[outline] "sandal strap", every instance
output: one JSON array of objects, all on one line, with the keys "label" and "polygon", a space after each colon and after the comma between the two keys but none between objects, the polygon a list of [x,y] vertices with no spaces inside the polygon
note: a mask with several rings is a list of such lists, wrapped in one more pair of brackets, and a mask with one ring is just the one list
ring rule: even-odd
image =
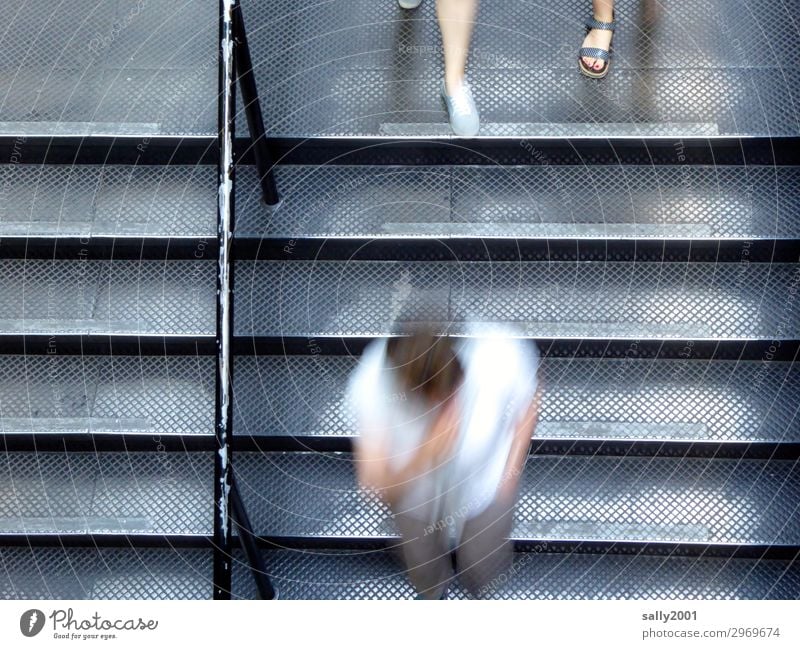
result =
[{"label": "sandal strap", "polygon": [[614,31],[616,26],[616,20],[609,22],[603,22],[597,20],[592,16],[587,19],[586,24],[587,28],[592,29],[597,29],[601,30]]},{"label": "sandal strap", "polygon": [[584,47],[579,49],[579,57],[587,57],[599,59],[604,61],[608,61],[610,57],[609,51],[600,48],[592,47]]}]

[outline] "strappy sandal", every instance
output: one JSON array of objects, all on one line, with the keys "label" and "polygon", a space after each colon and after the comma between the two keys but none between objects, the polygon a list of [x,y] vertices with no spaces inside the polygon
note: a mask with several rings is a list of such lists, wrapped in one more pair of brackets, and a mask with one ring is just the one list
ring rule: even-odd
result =
[{"label": "strappy sandal", "polygon": [[[583,74],[591,78],[600,79],[604,78],[608,73],[610,62],[611,45],[609,45],[609,50],[595,47],[580,47],[578,59],[580,69]],[[586,26],[587,34],[594,29],[611,31],[613,33],[616,27],[616,19],[609,22],[598,21],[593,16],[587,19]],[[583,57],[587,57],[599,59],[605,62],[604,66],[598,71],[588,67],[583,61]]]}]

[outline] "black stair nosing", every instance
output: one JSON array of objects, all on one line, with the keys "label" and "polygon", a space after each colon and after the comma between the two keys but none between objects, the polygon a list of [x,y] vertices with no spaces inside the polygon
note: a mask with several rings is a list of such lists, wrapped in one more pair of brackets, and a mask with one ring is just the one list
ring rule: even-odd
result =
[{"label": "black stair nosing", "polygon": [[[596,438],[542,438],[533,436],[528,455],[570,455],[642,457],[657,457],[796,460],[800,459],[800,442],[768,441],[745,441],[666,439]],[[232,447],[234,451],[251,452],[255,451],[270,452],[352,452],[355,435],[314,435],[266,434],[238,433],[234,432]]]},{"label": "black stair nosing", "polygon": [[217,254],[219,243],[215,233],[211,232],[205,235],[188,236],[175,236],[130,234],[122,235],[93,235],[89,237],[82,237],[70,234],[65,236],[55,235],[0,235],[0,259],[123,260],[195,260],[200,245],[204,255]]},{"label": "black stair nosing", "polygon": [[[659,358],[670,359],[685,359],[687,345],[691,346],[692,360],[770,360],[787,362],[794,361],[800,353],[800,339],[786,338],[778,341],[769,339],[730,339],[726,340],[702,339],[620,338],[562,338],[524,337],[535,342],[544,357],[563,358],[579,357],[649,359]],[[395,338],[395,335],[376,336],[292,335],[275,336],[234,334],[233,352],[238,355],[360,355],[368,344],[378,338]]]},{"label": "black stair nosing", "polygon": [[467,261],[604,261],[705,262],[742,263],[742,249],[746,242],[749,261],[755,263],[789,263],[797,261],[800,239],[789,238],[715,239],[711,238],[601,237],[554,238],[526,236],[495,237],[425,236],[338,237],[334,236],[261,237],[238,234],[234,240],[237,258],[257,260],[382,260]]},{"label": "black stair nosing", "polygon": [[32,354],[37,355],[59,355],[110,354],[131,356],[148,355],[217,355],[219,351],[215,334],[189,335],[133,334],[74,333],[65,334],[55,333],[17,334],[0,333],[0,355]]},{"label": "black stair nosing", "polygon": [[0,452],[12,453],[17,452],[131,452],[176,453],[206,451],[217,451],[218,445],[214,431],[210,430],[204,433],[187,434],[156,432],[138,433],[104,433],[16,432],[0,432]]},{"label": "black stair nosing", "polygon": [[[277,164],[331,164],[428,165],[447,164],[470,165],[492,165],[531,164],[531,150],[536,150],[551,164],[655,164],[676,165],[676,151],[681,150],[680,165],[800,165],[800,136],[633,137],[629,138],[599,137],[562,137],[544,138],[519,136],[503,138],[480,136],[473,138],[443,137],[436,138],[358,137],[317,136],[280,137],[269,136],[267,141]],[[237,136],[235,143],[238,164],[254,164],[251,139]]]},{"label": "black stair nosing", "polygon": [[[515,552],[543,552],[563,554],[609,554],[730,558],[752,558],[776,560],[793,560],[800,557],[800,544],[746,544],[691,542],[596,540],[537,538],[526,538],[511,535]],[[265,549],[334,550],[381,550],[394,548],[402,540],[400,536],[345,537],[339,536],[288,536],[270,535],[254,537],[258,546]]]},{"label": "black stair nosing", "polygon": [[200,534],[99,533],[101,534],[71,533],[34,533],[28,534],[12,533],[8,534],[0,533],[0,548],[26,547],[54,547],[77,548],[81,547],[130,548],[214,548],[213,536]]},{"label": "black stair nosing", "polygon": [[25,164],[79,164],[96,165],[119,164],[154,165],[217,165],[219,142],[217,135],[162,136],[158,135],[140,136],[121,135],[103,136],[16,135],[12,133],[0,135],[0,154],[3,160],[10,160],[22,136],[25,142],[24,157]]}]

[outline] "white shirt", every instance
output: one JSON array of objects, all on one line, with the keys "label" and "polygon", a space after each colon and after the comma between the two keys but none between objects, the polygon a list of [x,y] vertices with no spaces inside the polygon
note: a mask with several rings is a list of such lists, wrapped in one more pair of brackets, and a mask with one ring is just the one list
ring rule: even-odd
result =
[{"label": "white shirt", "polygon": [[[433,522],[449,518],[460,523],[480,513],[492,502],[501,483],[513,441],[515,427],[531,403],[537,388],[538,351],[532,342],[512,338],[502,331],[456,340],[455,349],[464,371],[464,380],[459,390],[459,397],[463,408],[459,433],[450,460],[415,481],[403,495],[397,514],[405,513],[418,519]],[[361,429],[359,433],[363,439],[369,438],[389,449],[389,462],[394,470],[400,470],[413,456],[439,410],[426,411],[415,398],[400,391],[386,365],[386,339],[378,339],[367,347],[349,381],[347,397]]]}]

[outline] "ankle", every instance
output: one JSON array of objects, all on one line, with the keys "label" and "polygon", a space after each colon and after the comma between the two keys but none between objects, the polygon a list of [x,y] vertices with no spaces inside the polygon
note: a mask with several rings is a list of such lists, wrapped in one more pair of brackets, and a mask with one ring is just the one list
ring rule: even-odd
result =
[{"label": "ankle", "polygon": [[445,89],[448,96],[452,96],[460,89],[464,82],[464,75],[459,75],[451,77],[445,76]]},{"label": "ankle", "polygon": [[600,22],[606,22],[608,23],[613,22],[614,16],[613,11],[608,12],[602,11],[601,12],[597,12],[593,14],[594,19]]}]

